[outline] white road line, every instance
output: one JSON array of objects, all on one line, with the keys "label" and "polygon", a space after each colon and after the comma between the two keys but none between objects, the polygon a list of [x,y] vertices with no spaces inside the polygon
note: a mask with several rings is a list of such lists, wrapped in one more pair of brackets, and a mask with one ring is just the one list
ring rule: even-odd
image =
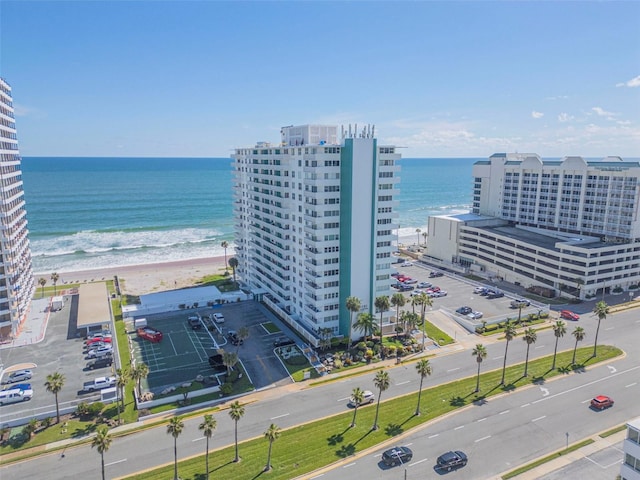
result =
[{"label": "white road line", "polygon": [[109,466],[124,462],[128,461],[127,460],[126,458],[124,459],[123,459],[109,463],[106,463],[105,466]]},{"label": "white road line", "polygon": [[397,383],[396,382],[396,386],[398,386],[410,383],[410,380],[408,380],[403,382]]},{"label": "white road line", "polygon": [[591,399],[588,399],[581,402],[581,404],[583,404],[587,403],[591,401]]},{"label": "white road line", "polygon": [[207,437],[201,437],[199,438],[193,439],[192,442],[195,442],[200,441],[205,439]]},{"label": "white road line", "polygon": [[544,346],[546,345],[542,345],[534,347],[534,349],[538,349],[546,347]]},{"label": "white road line", "polygon": [[322,477],[326,474],[322,474],[312,477],[311,476],[311,480]]},{"label": "white road line", "polygon": [[348,400],[351,398],[349,397],[345,397],[337,400],[338,402],[342,402],[346,400]]},{"label": "white road line", "polygon": [[530,420],[533,422],[537,422],[535,421],[541,420],[547,417],[545,416],[547,415],[542,415],[544,416],[538,417],[537,418]]},{"label": "white road line", "polygon": [[428,437],[429,439],[434,438],[439,436],[439,434],[434,434],[432,435],[431,435]]},{"label": "white road line", "polygon": [[474,441],[474,443],[477,443],[484,440],[491,438],[491,435],[487,436],[481,438]]},{"label": "white road line", "polygon": [[286,417],[287,416],[291,414],[287,413],[285,414],[284,414],[270,418],[270,420],[274,420],[280,418]]},{"label": "white road line", "polygon": [[343,468],[348,468],[356,465],[355,461],[354,463],[353,463],[343,466]]},{"label": "white road line", "polygon": [[427,458],[411,463],[410,466],[414,466],[424,462],[428,460],[428,458]]},{"label": "white road line", "polygon": [[503,356],[498,356],[496,357],[491,358],[494,360],[503,359]]},{"label": "white road line", "polygon": [[455,426],[454,430],[458,430],[464,428],[464,425],[456,427]]},{"label": "white road line", "polygon": [[177,356],[178,354],[174,344],[173,343],[172,338],[171,340],[171,335],[168,335],[170,342],[174,350],[175,355]]},{"label": "white road line", "polygon": [[446,371],[448,372],[452,372],[460,369],[459,367],[458,368],[454,368],[452,369]]},{"label": "white road line", "polygon": [[530,403],[526,403],[526,404],[521,405],[521,408],[525,407],[530,406]]},{"label": "white road line", "polygon": [[550,395],[541,399],[532,402],[533,404],[548,400],[561,395],[572,392],[576,390],[590,386],[623,374],[628,373],[635,370],[640,369],[640,365],[633,367],[626,370],[617,372],[610,375],[578,386],[556,394]]},{"label": "white road line", "polygon": [[487,417],[483,418],[480,419],[476,421],[478,422],[481,422],[487,420]]},{"label": "white road line", "polygon": [[609,327],[604,329],[606,331],[612,330],[615,328],[613,327]]},{"label": "white road line", "polygon": [[506,410],[501,412],[500,411],[499,415],[503,415],[504,414],[509,413],[510,410]]},{"label": "white road line", "polygon": [[633,382],[633,383],[626,385],[625,388],[628,388],[636,385],[637,383],[638,382]]}]

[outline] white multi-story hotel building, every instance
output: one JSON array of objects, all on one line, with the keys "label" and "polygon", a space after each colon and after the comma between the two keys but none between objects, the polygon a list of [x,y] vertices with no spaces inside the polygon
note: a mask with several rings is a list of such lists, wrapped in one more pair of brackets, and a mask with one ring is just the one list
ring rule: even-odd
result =
[{"label": "white multi-story hotel building", "polygon": [[27,314],[35,288],[32,270],[31,255],[29,245],[20,156],[19,154],[11,92],[11,88],[4,79],[0,79],[0,243],[0,339],[7,339],[16,335]]},{"label": "white multi-story hotel building", "polygon": [[250,148],[237,148],[233,156],[235,173],[235,220],[238,273],[245,287],[254,293],[311,344],[316,345],[327,331],[333,336],[350,336],[349,313],[345,307],[347,297],[354,296],[360,299],[363,311],[375,314],[374,298],[390,295],[392,253],[395,249],[397,221],[397,190],[400,157],[394,146],[378,146],[374,127],[367,126],[361,131],[343,128],[339,134],[337,126],[304,125],[282,127],[280,143],[274,144],[262,142]]},{"label": "white multi-story hotel building", "polygon": [[640,417],[639,417],[627,423],[627,435],[623,445],[624,458],[621,466],[620,475],[621,480],[640,480]]},{"label": "white multi-story hotel building", "polygon": [[469,214],[429,218],[428,256],[454,267],[459,266],[525,286],[540,286],[556,292],[563,290],[581,298],[590,298],[604,292],[635,294],[640,282],[640,164],[612,157],[597,161],[588,161],[580,157],[566,157],[561,160],[544,160],[534,154],[495,154],[487,160],[474,163],[473,207]]}]

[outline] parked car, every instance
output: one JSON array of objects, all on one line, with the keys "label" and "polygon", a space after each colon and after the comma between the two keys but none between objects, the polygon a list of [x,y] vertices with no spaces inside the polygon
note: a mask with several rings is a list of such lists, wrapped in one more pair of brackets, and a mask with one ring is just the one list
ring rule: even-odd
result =
[{"label": "parked car", "polygon": [[8,404],[31,400],[33,394],[33,390],[22,390],[14,388],[8,390],[0,391],[0,405]]},{"label": "parked car", "polygon": [[467,315],[472,312],[472,309],[470,307],[466,306],[462,306],[456,310],[456,313],[463,315]]},{"label": "parked car", "polygon": [[560,317],[564,319],[575,321],[579,320],[579,315],[571,311],[567,310],[562,310],[560,313]]},{"label": "parked car", "polygon": [[296,344],[294,340],[288,337],[279,337],[273,342],[274,347],[278,347]]},{"label": "parked car", "polygon": [[429,282],[424,282],[424,281],[417,284],[417,288],[428,288],[432,287],[432,284]]},{"label": "parked car", "polygon": [[487,297],[488,299],[492,299],[504,297],[504,293],[500,291],[490,291],[492,292],[488,292]]},{"label": "parked car", "polygon": [[224,323],[225,321],[223,314],[219,313],[213,313],[213,320],[217,323]]},{"label": "parked car", "polygon": [[429,275],[430,278],[441,277],[445,275],[441,272],[437,271],[431,271]]},{"label": "parked car", "polygon": [[419,289],[414,289],[410,294],[411,298],[412,297],[425,293],[424,291]]},{"label": "parked car", "polygon": [[409,285],[413,284],[417,284],[419,282],[416,279],[408,278],[406,279],[405,279],[403,283],[405,284],[409,284]]},{"label": "parked car", "polygon": [[511,301],[510,304],[511,308],[520,308],[520,306],[527,307],[531,305],[530,301],[526,299],[519,298]]},{"label": "parked car", "polygon": [[406,463],[410,462],[413,456],[411,449],[405,446],[397,446],[383,452],[382,456],[382,460],[386,466],[402,465]]},{"label": "parked car", "polygon": [[408,267],[413,266],[413,263],[409,261],[406,261],[399,266],[404,267]]},{"label": "parked car", "polygon": [[475,320],[479,319],[483,317],[483,313],[479,311],[472,311],[471,313],[467,314],[467,317],[471,319]]},{"label": "parked car", "polygon": [[90,358],[98,358],[112,355],[113,350],[111,346],[109,345],[105,345],[98,348],[94,349],[88,351],[87,356]]},{"label": "parked car", "polygon": [[404,284],[400,287],[400,291],[409,291],[414,290],[415,287],[411,285]]},{"label": "parked car", "polygon": [[104,336],[106,337],[99,337],[88,339],[84,342],[87,347],[98,343],[103,344],[112,343],[112,337],[108,337]]},{"label": "parked car", "polygon": [[110,356],[104,356],[106,357],[98,358],[96,359],[88,362],[86,366],[86,369],[91,370],[99,368],[103,368],[111,366],[113,363],[113,358]]},{"label": "parked car", "polygon": [[3,391],[15,389],[24,391],[31,390],[32,390],[32,385],[29,383],[17,383],[19,384],[14,384],[6,386],[1,390]]},{"label": "parked car", "polygon": [[397,272],[392,273],[391,275],[392,277],[396,277],[396,279],[399,275],[400,277],[400,273],[396,271]]},{"label": "parked car", "polygon": [[486,293],[487,288],[486,287],[478,286],[479,287],[475,287],[473,293],[478,294],[486,294]]},{"label": "parked car", "polygon": [[108,338],[110,339],[112,338],[112,334],[108,331],[104,331],[100,332],[89,334],[86,340],[88,341],[94,339],[104,339]]},{"label": "parked car", "polygon": [[432,292],[432,296],[437,298],[447,296],[447,291],[441,290],[436,291]]},{"label": "parked car", "polygon": [[[363,392],[363,399],[359,406],[373,403],[375,400],[375,396],[373,392],[371,391],[367,390]],[[350,397],[349,402],[350,405],[355,406],[355,401],[353,397]]]},{"label": "parked car", "polygon": [[137,329],[137,336],[141,338],[149,341],[153,343],[158,343],[162,341],[163,336],[162,332],[152,327],[147,326],[141,327]]},{"label": "parked car", "polygon": [[22,382],[26,380],[30,380],[32,378],[33,372],[27,369],[23,369],[25,370],[20,370],[12,372],[5,379],[4,383],[11,383]]},{"label": "parked car", "polygon": [[196,330],[201,329],[202,325],[202,324],[201,320],[199,316],[190,316],[187,321],[188,325],[192,328],[190,329]]},{"label": "parked car", "polygon": [[596,409],[601,410],[608,408],[614,405],[614,400],[607,396],[603,395],[599,395],[592,399],[590,403],[591,407]]},{"label": "parked car", "polygon": [[437,459],[437,464],[436,469],[450,471],[456,468],[463,467],[468,463],[467,455],[461,451],[450,451],[440,455]]}]

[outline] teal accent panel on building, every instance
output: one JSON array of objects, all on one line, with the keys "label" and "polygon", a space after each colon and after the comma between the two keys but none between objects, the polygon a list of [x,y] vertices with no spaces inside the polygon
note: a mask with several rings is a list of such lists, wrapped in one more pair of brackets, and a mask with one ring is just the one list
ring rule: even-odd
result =
[{"label": "teal accent panel on building", "polygon": [[347,338],[350,330],[350,313],[346,307],[346,300],[351,294],[350,280],[351,276],[351,265],[352,207],[351,203],[353,199],[352,196],[354,169],[353,160],[353,139],[345,139],[344,145],[341,147],[340,166],[340,189],[341,193],[340,208],[340,263],[339,286],[339,298],[340,302],[339,315],[339,333]]}]

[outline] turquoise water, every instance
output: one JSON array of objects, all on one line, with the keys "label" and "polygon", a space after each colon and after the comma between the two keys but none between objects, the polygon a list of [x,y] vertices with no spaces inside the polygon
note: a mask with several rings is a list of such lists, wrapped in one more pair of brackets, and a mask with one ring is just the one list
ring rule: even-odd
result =
[{"label": "turquoise water", "polygon": [[[73,271],[124,265],[152,263],[223,255],[221,242],[226,241],[233,245],[232,192],[231,158],[94,158],[26,157],[21,160],[34,267],[35,272]],[[479,159],[405,159],[401,161],[400,205],[399,210],[400,236],[415,234],[416,227],[426,230],[428,215],[465,212],[470,208],[472,192],[472,164]]]}]

